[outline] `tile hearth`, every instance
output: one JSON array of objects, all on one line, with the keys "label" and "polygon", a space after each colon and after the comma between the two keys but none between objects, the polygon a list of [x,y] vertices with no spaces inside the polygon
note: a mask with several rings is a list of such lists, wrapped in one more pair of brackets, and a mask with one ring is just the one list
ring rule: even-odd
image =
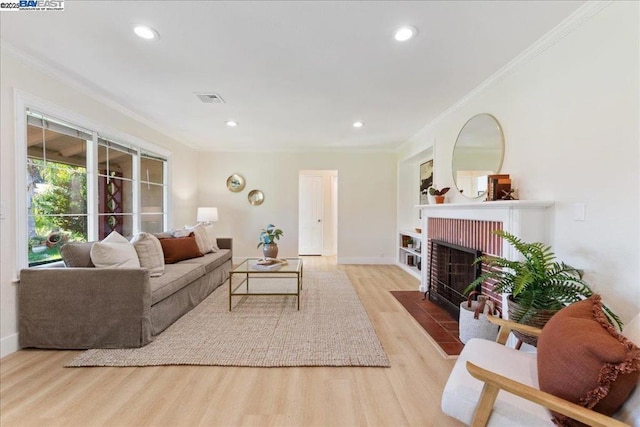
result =
[{"label": "tile hearth", "polygon": [[459,329],[458,324],[445,309],[428,300],[423,300],[424,294],[418,291],[390,291],[391,293],[440,347],[447,356],[455,356],[459,355],[464,346],[459,339]]}]

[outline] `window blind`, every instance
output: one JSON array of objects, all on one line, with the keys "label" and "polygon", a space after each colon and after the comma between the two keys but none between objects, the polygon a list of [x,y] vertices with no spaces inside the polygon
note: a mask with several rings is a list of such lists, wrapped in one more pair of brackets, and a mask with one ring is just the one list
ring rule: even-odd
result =
[{"label": "window blind", "polygon": [[36,112],[27,110],[27,124],[33,126],[53,131],[70,136],[92,141],[93,136],[92,132],[68,124]]}]

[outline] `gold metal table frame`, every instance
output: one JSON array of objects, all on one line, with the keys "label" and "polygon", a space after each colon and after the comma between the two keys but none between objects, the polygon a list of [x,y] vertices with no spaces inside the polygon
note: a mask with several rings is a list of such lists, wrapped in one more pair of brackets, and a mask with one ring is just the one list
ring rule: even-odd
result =
[{"label": "gold metal table frame", "polygon": [[[301,258],[285,258],[288,263],[280,266],[275,269],[259,269],[255,267],[260,258],[248,258],[230,271],[229,284],[229,311],[232,311],[232,298],[235,296],[255,296],[260,295],[287,296],[289,295],[297,297],[297,309],[300,310],[300,292],[302,289],[303,263]],[[259,290],[250,291],[250,277],[263,279],[268,278],[284,278],[291,277],[297,280],[296,292],[263,292]],[[240,283],[234,286],[233,281],[233,276],[239,274],[244,276]]]}]

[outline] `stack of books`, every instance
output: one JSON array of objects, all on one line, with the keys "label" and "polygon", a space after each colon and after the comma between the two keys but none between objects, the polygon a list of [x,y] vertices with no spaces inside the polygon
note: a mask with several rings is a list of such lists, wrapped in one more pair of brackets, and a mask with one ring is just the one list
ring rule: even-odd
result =
[{"label": "stack of books", "polygon": [[507,196],[511,189],[511,180],[509,174],[496,174],[492,175],[488,175],[487,197],[487,201],[503,200],[503,197]]},{"label": "stack of books", "polygon": [[265,258],[259,259],[253,267],[254,269],[259,270],[273,270],[281,268],[284,265],[288,264],[288,261],[286,259],[270,258],[269,257]]}]

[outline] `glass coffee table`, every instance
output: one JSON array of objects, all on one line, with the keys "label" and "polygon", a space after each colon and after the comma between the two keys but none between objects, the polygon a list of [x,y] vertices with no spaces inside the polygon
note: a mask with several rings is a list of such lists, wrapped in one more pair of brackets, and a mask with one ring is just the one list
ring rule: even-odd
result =
[{"label": "glass coffee table", "polygon": [[[285,258],[288,264],[283,264],[276,267],[266,267],[258,265],[259,258],[249,258],[231,270],[229,280],[229,311],[232,311],[232,297],[237,296],[276,295],[282,296],[287,295],[297,296],[297,308],[300,309],[300,292],[302,288],[303,264],[301,258]],[[269,282],[274,279],[284,279],[275,286],[271,286]],[[233,278],[239,274],[242,280],[238,283],[234,283]],[[287,279],[293,279],[289,285]]]}]

